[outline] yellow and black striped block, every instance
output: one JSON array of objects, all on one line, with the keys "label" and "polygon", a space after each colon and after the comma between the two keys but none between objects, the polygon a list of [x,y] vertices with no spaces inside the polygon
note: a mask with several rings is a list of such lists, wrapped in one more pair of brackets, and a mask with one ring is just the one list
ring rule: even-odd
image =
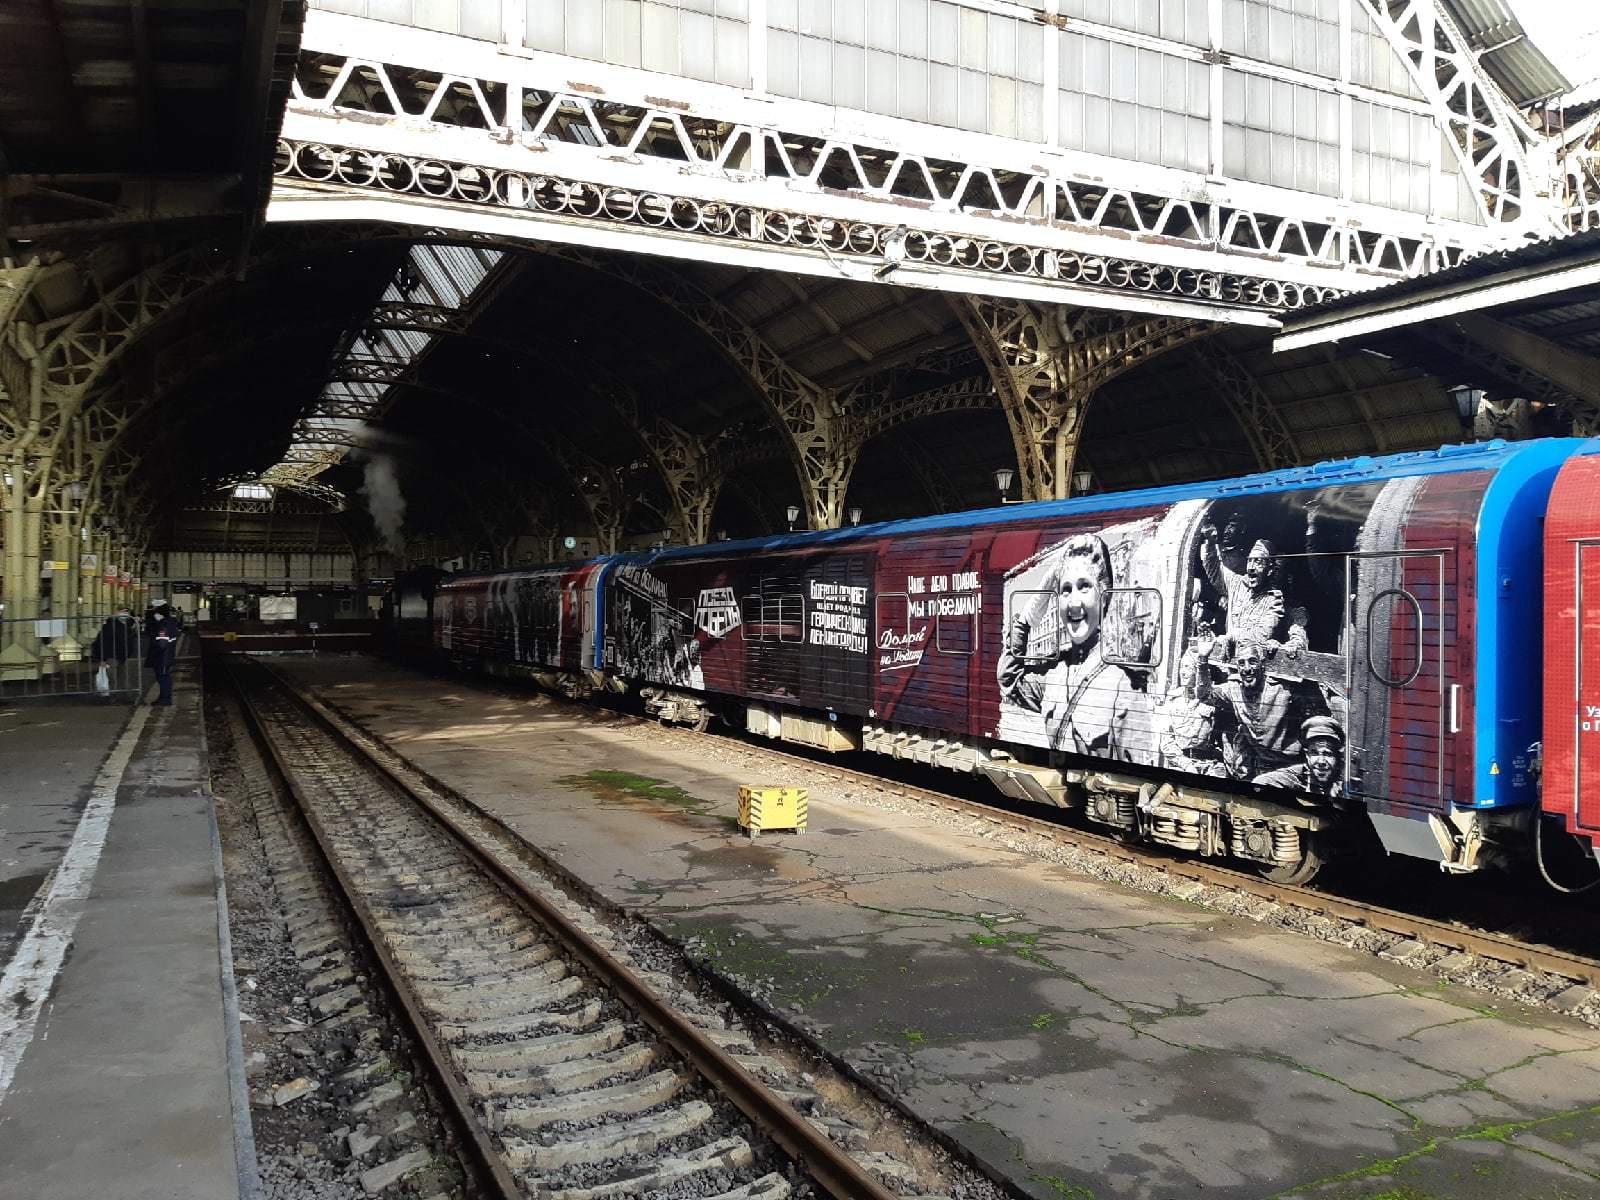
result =
[{"label": "yellow and black striped block", "polygon": [[798,833],[805,833],[808,814],[808,789],[792,787],[742,786],[739,790],[739,824],[752,839],[764,830],[791,829]]}]

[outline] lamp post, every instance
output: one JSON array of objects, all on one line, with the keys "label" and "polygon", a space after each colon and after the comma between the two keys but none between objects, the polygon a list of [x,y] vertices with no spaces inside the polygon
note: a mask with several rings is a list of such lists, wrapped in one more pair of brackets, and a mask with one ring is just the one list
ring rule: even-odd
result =
[{"label": "lamp post", "polygon": [[1458,385],[1449,389],[1450,394],[1455,401],[1459,417],[1464,425],[1471,426],[1484,397],[1483,390],[1464,385]]},{"label": "lamp post", "polygon": [[1015,476],[1014,470],[1009,467],[999,467],[992,473],[999,496],[999,501],[1002,505],[1022,503],[1022,499],[1011,499],[1008,494]]}]

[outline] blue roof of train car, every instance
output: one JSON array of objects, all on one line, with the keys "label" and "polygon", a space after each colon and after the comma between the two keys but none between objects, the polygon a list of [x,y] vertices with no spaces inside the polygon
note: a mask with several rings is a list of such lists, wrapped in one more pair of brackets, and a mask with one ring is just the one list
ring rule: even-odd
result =
[{"label": "blue roof of train car", "polygon": [[1434,450],[1350,458],[1240,477],[1056,500],[1032,502],[873,523],[830,530],[785,533],[733,541],[623,553],[613,557],[615,561],[656,561],[759,550],[801,549],[881,536],[901,535],[1176,503],[1180,501],[1277,492],[1412,476],[1497,468],[1533,443],[1498,440],[1447,446]]}]

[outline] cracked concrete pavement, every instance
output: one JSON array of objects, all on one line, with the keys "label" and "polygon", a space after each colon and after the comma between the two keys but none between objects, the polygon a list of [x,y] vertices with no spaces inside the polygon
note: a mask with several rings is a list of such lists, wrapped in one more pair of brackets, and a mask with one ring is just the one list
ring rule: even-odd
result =
[{"label": "cracked concrete pavement", "polygon": [[[1549,1198],[1594,1196],[1600,1183],[1600,1035],[1570,1021],[1490,1001],[1391,962],[1184,903],[1100,883],[1006,846],[999,830],[884,809],[854,786],[806,777],[792,765],[763,776],[760,753],[536,697],[506,697],[357,658],[283,664],[428,771],[485,804],[564,865],[817,1036],[1035,1197],[1089,1197]],[[809,832],[745,838],[734,822],[740,783],[784,783],[811,787]]]}]

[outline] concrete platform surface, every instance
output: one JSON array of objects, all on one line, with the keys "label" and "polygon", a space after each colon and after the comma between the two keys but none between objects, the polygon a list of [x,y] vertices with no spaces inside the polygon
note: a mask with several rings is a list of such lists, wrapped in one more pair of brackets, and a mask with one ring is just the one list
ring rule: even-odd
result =
[{"label": "concrete platform surface", "polygon": [[[751,779],[760,760],[726,744],[528,696],[511,699],[366,659],[280,661],[433,774],[473,796],[617,902],[633,908],[783,1012],[810,1022],[822,1040],[1039,1198],[1171,1197],[1572,1198],[1600,1195],[1600,1034],[1574,1022],[1501,1007],[1397,964],[1179,902],[1098,882],[923,815],[890,812],[841,786],[786,769],[781,778]],[[735,827],[736,786],[757,781],[810,786],[810,832],[746,838]]]},{"label": "concrete platform surface", "polygon": [[21,931],[22,913],[48,875],[55,870],[76,829],[96,775],[127,722],[131,711],[126,704],[44,700],[24,703],[0,703],[0,962],[8,961]]},{"label": "concrete platform surface", "polygon": [[[0,719],[0,787],[4,797],[12,887],[28,910],[12,920],[5,969],[6,1007],[0,1014],[0,1197],[4,1200],[223,1200],[241,1195],[240,1172],[253,1179],[253,1158],[237,1053],[237,1017],[227,1014],[232,969],[220,953],[219,893],[196,661],[182,664],[173,708],[54,704],[32,709],[17,704]],[[32,830],[26,861],[10,847],[10,832],[24,826]],[[26,879],[34,879],[34,895],[21,899]]]}]

